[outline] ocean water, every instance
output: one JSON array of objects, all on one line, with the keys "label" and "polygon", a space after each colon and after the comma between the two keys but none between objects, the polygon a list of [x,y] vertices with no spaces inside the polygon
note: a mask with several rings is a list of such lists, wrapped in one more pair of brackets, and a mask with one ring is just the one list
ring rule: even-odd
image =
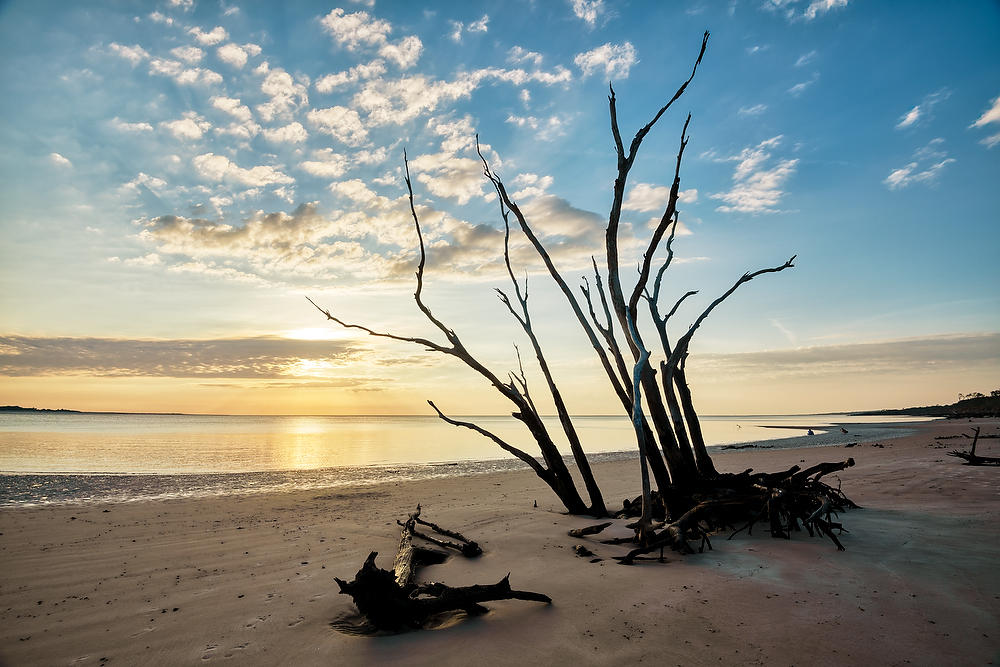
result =
[{"label": "ocean water", "polygon": [[[0,413],[0,505],[79,501],[128,500],[300,488],[321,488],[486,472],[525,467],[522,463],[474,431],[451,426],[432,416],[244,416],[77,413]],[[859,417],[844,415],[795,415],[787,416],[703,416],[705,439],[714,447],[751,442],[769,446],[863,442],[899,435],[907,423],[921,418]],[[635,456],[635,439],[627,417],[590,417],[574,419],[585,450],[603,460]],[[536,451],[523,426],[510,417],[465,417],[531,453]],[[563,439],[557,418],[546,420],[557,444]],[[802,441],[809,427],[817,434]],[[840,431],[841,424],[849,424],[847,436]]]}]

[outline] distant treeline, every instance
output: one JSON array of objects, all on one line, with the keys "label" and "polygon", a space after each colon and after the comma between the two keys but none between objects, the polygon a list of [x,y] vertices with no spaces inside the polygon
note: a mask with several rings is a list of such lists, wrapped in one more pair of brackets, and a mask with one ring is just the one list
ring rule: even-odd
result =
[{"label": "distant treeline", "polygon": [[44,413],[79,413],[81,411],[64,409],[42,409],[30,407],[25,407],[13,405],[9,405],[7,406],[0,406],[0,413],[14,413],[21,412]]},{"label": "distant treeline", "polygon": [[960,400],[950,405],[941,405],[870,411],[851,413],[857,415],[903,415],[957,418],[986,417],[1000,417],[1000,390],[994,390],[988,395],[977,392],[966,394],[960,394]]}]

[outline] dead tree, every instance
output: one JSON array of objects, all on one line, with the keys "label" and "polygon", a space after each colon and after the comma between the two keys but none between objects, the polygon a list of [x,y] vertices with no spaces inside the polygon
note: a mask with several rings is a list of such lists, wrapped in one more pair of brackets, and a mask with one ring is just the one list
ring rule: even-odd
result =
[{"label": "dead tree", "polygon": [[982,466],[1000,466],[1000,457],[985,457],[976,454],[976,448],[980,435],[980,427],[973,427],[974,437],[969,453],[959,450],[954,450],[948,453],[951,456],[961,458],[966,462],[965,465]]},{"label": "dead tree", "polygon": [[[645,246],[634,285],[622,284],[619,233],[628,178],[645,138],[691,84],[706,52],[709,36],[706,31],[689,76],[645,125],[638,129],[626,148],[619,125],[614,88],[608,96],[611,133],[617,162],[606,231],[603,269],[593,258],[594,284],[583,278],[584,307],[557,267],[528,218],[480,150],[484,175],[494,188],[505,230],[502,258],[513,290],[496,290],[502,302],[528,339],[587,494],[585,503],[542,418],[539,407],[530,391],[519,351],[516,371],[498,375],[470,354],[457,333],[434,315],[421,298],[426,254],[405,153],[404,164],[410,211],[420,244],[414,297],[419,310],[440,331],[446,342],[379,332],[358,324],[349,324],[311,301],[330,321],[373,335],[411,343],[456,358],[488,381],[513,407],[512,416],[524,424],[538,447],[539,457],[519,449],[477,424],[450,418],[431,401],[430,405],[445,422],[476,431],[527,464],[553,490],[569,513],[607,516],[608,510],[567,407],[533,326],[528,304],[528,283],[517,279],[511,262],[510,235],[515,227],[531,245],[568,304],[591,345],[617,399],[635,427],[643,480],[641,534],[652,534],[652,518],[659,513],[679,521],[720,487],[719,477],[707,448],[685,372],[692,338],[711,313],[743,285],[763,274],[780,272],[793,266],[794,257],[777,266],[744,273],[727,291],[710,303],[672,343],[667,324],[694,291],[688,291],[662,316],[660,302],[664,278],[673,257],[673,244],[678,227],[682,161],[689,139],[690,113],[684,121],[662,215]],[[641,334],[639,303],[645,299],[662,355],[657,364]],[[654,264],[662,249],[667,257],[656,269]]]}]

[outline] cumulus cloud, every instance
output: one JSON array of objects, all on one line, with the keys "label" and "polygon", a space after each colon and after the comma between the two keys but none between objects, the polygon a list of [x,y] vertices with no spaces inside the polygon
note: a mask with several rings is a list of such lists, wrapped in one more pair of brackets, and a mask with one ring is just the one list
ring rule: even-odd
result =
[{"label": "cumulus cloud", "polygon": [[[623,210],[631,210],[643,212],[658,211],[664,210],[669,200],[670,192],[670,186],[659,186],[647,183],[636,183],[631,188],[622,206]],[[681,190],[678,194],[678,202],[683,203],[693,203],[697,201],[698,195],[698,190],[693,188],[686,190]]]},{"label": "cumulus cloud", "polygon": [[201,61],[204,55],[203,50],[197,47],[191,46],[183,46],[172,49],[170,53],[175,57],[189,64],[195,64]]},{"label": "cumulus cloud", "polygon": [[508,52],[507,61],[514,64],[523,64],[530,63],[536,67],[540,67],[544,58],[540,53],[527,50],[519,46],[513,46]]},{"label": "cumulus cloud", "polygon": [[474,22],[467,24],[460,21],[450,20],[449,23],[452,29],[449,36],[454,42],[461,42],[464,33],[484,33],[488,31],[489,16],[484,14],[480,19]]},{"label": "cumulus cloud", "polygon": [[593,72],[602,70],[607,78],[627,78],[631,67],[638,62],[636,51],[632,44],[626,41],[622,44],[607,43],[594,49],[576,55],[574,59],[575,64],[580,68],[584,77],[590,76]]},{"label": "cumulus cloud", "polygon": [[[971,128],[980,128],[995,124],[1000,124],[1000,95],[992,101],[990,108],[983,112],[980,117],[969,126]],[[990,148],[1000,143],[1000,133],[996,133],[984,138],[979,142]]]},{"label": "cumulus cloud", "polygon": [[944,168],[957,160],[948,156],[947,152],[943,149],[944,139],[936,138],[915,152],[910,162],[902,167],[892,170],[883,183],[891,190],[902,189],[914,184],[921,183],[927,184],[935,182]]},{"label": "cumulus cloud", "polygon": [[206,32],[197,27],[193,27],[188,30],[189,34],[193,35],[197,42],[204,46],[213,46],[220,43],[228,38],[228,34],[226,30],[219,25],[210,31]]},{"label": "cumulus cloud", "polygon": [[784,159],[772,160],[772,151],[780,145],[782,137],[778,135],[755,146],[744,148],[739,154],[723,159],[725,161],[736,161],[737,165],[734,171],[732,188],[728,192],[716,193],[709,196],[723,202],[716,210],[723,212],[759,213],[776,212],[776,207],[780,199],[785,193],[783,189],[784,183],[795,173],[798,159]]},{"label": "cumulus cloud", "polygon": [[240,99],[221,96],[214,96],[209,100],[213,107],[222,111],[230,115],[241,122],[247,122],[253,119],[252,113],[248,106],[242,104]]},{"label": "cumulus cloud", "polygon": [[388,35],[393,28],[389,22],[370,16],[367,12],[361,11],[347,14],[342,8],[336,8],[320,20],[322,28],[340,45],[348,50],[353,51],[362,46],[376,46],[386,43]]},{"label": "cumulus cloud", "polygon": [[128,61],[134,67],[149,57],[148,51],[137,45],[127,46],[112,42],[109,46],[112,52]]},{"label": "cumulus cloud", "polygon": [[270,98],[268,102],[258,105],[257,110],[263,120],[267,122],[290,115],[294,111],[309,103],[306,86],[295,81],[291,75],[281,68],[276,68],[271,71],[265,62],[258,70],[266,76],[261,85],[261,91]]},{"label": "cumulus cloud", "polygon": [[248,169],[240,167],[226,157],[212,153],[195,156],[192,160],[192,164],[198,174],[206,180],[218,182],[230,182],[252,187],[294,183],[293,179],[271,166],[259,165]]},{"label": "cumulus cloud", "polygon": [[517,174],[513,181],[514,185],[521,189],[513,193],[514,199],[526,199],[543,195],[553,183],[553,177],[549,175],[542,176],[529,172]]},{"label": "cumulus cloud", "polygon": [[169,77],[181,85],[200,85],[207,86],[221,84],[223,79],[218,73],[206,68],[187,68],[178,61],[158,58],[150,60],[150,73]]},{"label": "cumulus cloud", "polygon": [[246,50],[236,44],[228,43],[218,48],[216,52],[219,59],[236,68],[241,68],[246,65],[249,56]]},{"label": "cumulus cloud", "polygon": [[849,0],[814,0],[806,9],[803,14],[805,20],[812,20],[821,15],[834,9],[842,8],[847,6]]},{"label": "cumulus cloud", "polygon": [[586,22],[590,27],[594,27],[598,19],[605,11],[604,0],[570,0],[571,7],[573,12],[576,17]]},{"label": "cumulus cloud", "polygon": [[346,172],[348,165],[347,158],[343,155],[335,153],[332,149],[324,148],[313,152],[311,160],[304,161],[298,165],[304,171],[314,176],[330,179],[338,178]]},{"label": "cumulus cloud", "polygon": [[356,65],[345,71],[325,75],[317,79],[314,85],[317,91],[324,93],[330,93],[335,89],[343,86],[378,77],[385,73],[386,69],[385,63],[381,60],[375,60],[369,63]]},{"label": "cumulus cloud", "polygon": [[136,132],[150,132],[154,129],[151,124],[146,122],[140,122],[134,123],[126,122],[115,116],[109,123],[112,128],[120,132],[127,132],[131,133]]},{"label": "cumulus cloud", "polygon": [[358,146],[366,142],[368,133],[356,110],[342,106],[336,106],[327,108],[311,110],[307,115],[309,123],[319,131],[327,134],[350,146]]},{"label": "cumulus cloud", "polygon": [[339,367],[363,356],[368,351],[349,342],[333,340],[301,340],[273,337],[152,340],[144,339],[37,337],[0,336],[0,375],[11,377],[67,375],[81,375],[109,377],[239,378],[276,379],[305,374],[303,361]]},{"label": "cumulus cloud", "polygon": [[204,133],[212,127],[211,124],[193,112],[186,112],[182,119],[161,122],[160,126],[172,134],[175,138],[183,140],[196,140],[201,139]]},{"label": "cumulus cloud", "polygon": [[308,138],[308,134],[304,127],[298,122],[293,122],[285,126],[274,128],[268,128],[263,130],[263,137],[267,140],[273,143],[282,143],[297,144],[305,142]]},{"label": "cumulus cloud", "polygon": [[409,69],[417,63],[422,52],[423,44],[419,38],[411,35],[404,38],[398,42],[385,44],[379,51],[378,54],[387,60],[395,63],[401,69]]}]

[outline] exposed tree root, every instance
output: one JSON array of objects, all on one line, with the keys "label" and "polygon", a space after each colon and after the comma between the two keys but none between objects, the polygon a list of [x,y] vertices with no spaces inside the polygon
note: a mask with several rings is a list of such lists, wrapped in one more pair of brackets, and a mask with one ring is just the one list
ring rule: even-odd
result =
[{"label": "exposed tree root", "polygon": [[[683,554],[695,553],[697,542],[697,550],[712,549],[708,538],[711,534],[727,528],[733,531],[729,539],[746,529],[749,533],[758,522],[767,522],[772,537],[790,539],[792,533],[805,529],[811,537],[817,535],[828,538],[841,550],[845,550],[837,535],[847,531],[834,519],[839,511],[859,507],[840,490],[821,481],[825,475],[854,466],[854,460],[850,458],[841,462],[821,463],[803,470],[798,465],[776,473],[754,473],[749,469],[739,474],[722,474],[687,489],[670,488],[664,495],[653,492],[654,518],[658,519],[642,538],[636,524],[629,524],[637,533],[635,537],[604,540],[605,544],[633,544],[636,548],[618,559],[622,564],[632,564],[640,555],[668,548]],[[624,509],[616,514],[617,518],[639,516],[640,499],[623,501]],[[590,528],[581,529],[580,537]]]}]

